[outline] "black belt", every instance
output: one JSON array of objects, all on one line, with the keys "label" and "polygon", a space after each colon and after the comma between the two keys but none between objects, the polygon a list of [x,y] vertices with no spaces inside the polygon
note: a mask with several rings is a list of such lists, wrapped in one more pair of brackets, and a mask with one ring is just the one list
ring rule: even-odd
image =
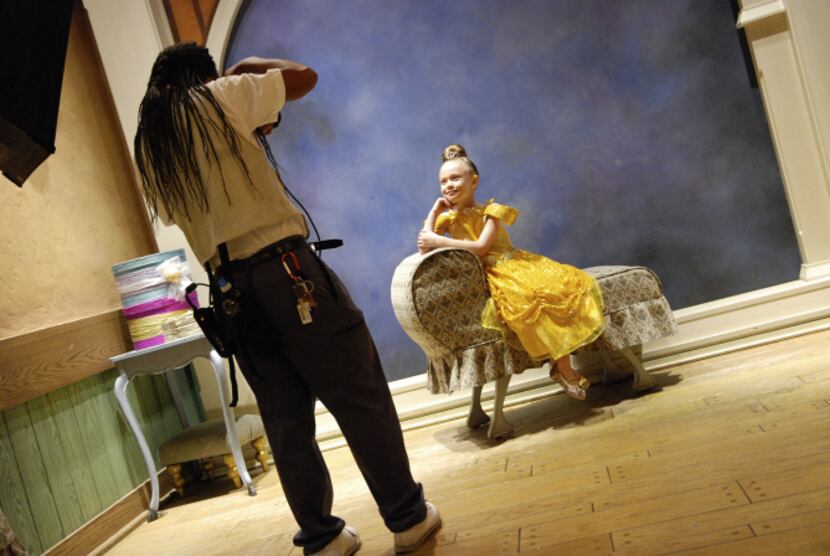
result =
[{"label": "black belt", "polygon": [[218,273],[230,274],[245,271],[252,267],[277,258],[282,254],[307,248],[317,251],[339,247],[343,245],[343,241],[338,239],[326,240],[308,243],[303,236],[290,236],[267,246],[248,258],[239,260],[234,260],[221,264],[217,270]]}]

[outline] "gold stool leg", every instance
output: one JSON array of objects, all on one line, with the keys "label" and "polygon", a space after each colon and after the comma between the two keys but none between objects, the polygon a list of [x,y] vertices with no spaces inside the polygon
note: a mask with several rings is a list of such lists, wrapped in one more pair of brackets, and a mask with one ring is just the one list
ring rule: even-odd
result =
[{"label": "gold stool leg", "polygon": [[263,472],[266,472],[268,469],[268,459],[267,454],[265,450],[266,441],[264,435],[253,440],[251,444],[254,448],[256,452],[255,455],[256,460],[258,460],[261,465]]},{"label": "gold stool leg", "polygon": [[206,458],[201,461],[201,468],[205,476],[209,481],[213,481],[213,475],[215,468],[213,462],[210,458]]},{"label": "gold stool leg", "polygon": [[228,475],[233,481],[236,488],[240,488],[242,485],[238,469],[237,468],[236,463],[232,454],[227,454],[223,456],[223,460],[228,469]]},{"label": "gold stool leg", "polygon": [[182,466],[179,464],[172,464],[167,466],[167,470],[172,479],[173,484],[177,491],[180,496],[184,496],[184,490],[185,482],[182,475]]}]

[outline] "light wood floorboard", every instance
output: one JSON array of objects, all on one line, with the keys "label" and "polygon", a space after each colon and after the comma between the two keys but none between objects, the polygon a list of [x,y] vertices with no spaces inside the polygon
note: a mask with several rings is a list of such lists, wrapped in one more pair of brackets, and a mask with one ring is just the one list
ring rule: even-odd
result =
[{"label": "light wood floorboard", "polygon": [[[560,394],[510,409],[507,414],[516,426],[516,437],[496,443],[486,441],[483,430],[468,431],[462,419],[404,433],[414,474],[443,515],[444,527],[417,555],[567,554],[578,555],[830,554],[830,332],[821,332],[668,369],[658,374],[662,390],[634,396],[626,383],[591,389],[587,402],[575,402]],[[193,487],[190,495],[165,503],[159,521],[143,524],[110,550],[111,555],[301,554],[290,542],[296,527],[281,493],[275,470],[254,476],[260,493],[253,499],[224,479]],[[384,527],[348,449],[338,448],[325,453],[335,487],[334,512],[360,530],[364,545],[359,555],[391,554],[392,536]]]}]

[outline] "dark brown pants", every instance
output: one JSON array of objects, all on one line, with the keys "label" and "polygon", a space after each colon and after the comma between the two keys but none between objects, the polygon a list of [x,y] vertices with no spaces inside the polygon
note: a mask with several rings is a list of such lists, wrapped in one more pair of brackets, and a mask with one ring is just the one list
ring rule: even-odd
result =
[{"label": "dark brown pants", "polygon": [[361,313],[336,275],[306,247],[296,251],[303,274],[314,283],[313,295],[318,305],[312,310],[313,323],[301,325],[291,281],[277,256],[243,270],[224,272],[234,285],[243,291],[243,333],[248,340],[238,360],[244,376],[255,393],[286,499],[301,530],[294,536],[294,544],[303,547],[306,554],[318,551],[339,534],[344,525],[343,520],[331,514],[333,493],[329,473],[315,439],[314,399],[319,398],[336,419],[389,529],[394,532],[402,531],[422,521],[426,514],[422,488],[412,478],[399,421],[375,346]]}]

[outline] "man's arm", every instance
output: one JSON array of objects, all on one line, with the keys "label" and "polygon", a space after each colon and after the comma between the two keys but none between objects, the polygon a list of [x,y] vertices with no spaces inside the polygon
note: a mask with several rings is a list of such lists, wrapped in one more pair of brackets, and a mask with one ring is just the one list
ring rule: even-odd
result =
[{"label": "man's arm", "polygon": [[316,85],[318,77],[315,71],[309,67],[289,60],[275,59],[268,59],[257,57],[248,57],[236,63],[225,71],[225,76],[247,73],[262,74],[271,69],[281,69],[286,91],[286,100],[291,101],[299,99],[309,93]]}]

